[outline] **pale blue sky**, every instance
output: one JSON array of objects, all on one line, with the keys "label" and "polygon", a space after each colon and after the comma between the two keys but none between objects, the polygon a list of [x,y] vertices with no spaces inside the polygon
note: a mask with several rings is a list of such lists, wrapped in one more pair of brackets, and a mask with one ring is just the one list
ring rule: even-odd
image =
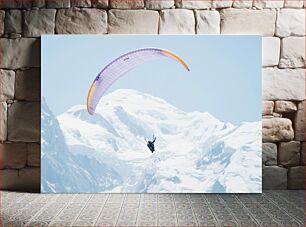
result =
[{"label": "pale blue sky", "polygon": [[148,47],[155,47],[169,50],[179,55],[189,66],[190,72],[185,71],[183,67],[175,61],[163,60],[146,63],[132,70],[113,84],[108,93],[120,88],[128,88],[151,94],[162,98],[171,104],[185,111],[193,111],[208,112],[223,121],[238,124],[243,121],[257,121],[261,119],[261,36],[141,36],[79,35],[42,36],[42,94],[46,99],[51,110],[57,115],[65,111],[72,106],[80,104],[86,105],[87,94],[92,82],[102,68],[115,58],[131,50]]}]

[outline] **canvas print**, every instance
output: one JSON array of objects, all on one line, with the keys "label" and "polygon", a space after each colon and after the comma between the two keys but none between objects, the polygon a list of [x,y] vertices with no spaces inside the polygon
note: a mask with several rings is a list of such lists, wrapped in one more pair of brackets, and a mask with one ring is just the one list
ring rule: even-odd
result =
[{"label": "canvas print", "polygon": [[42,93],[41,116],[41,191],[47,193],[100,193],[105,192],[132,193],[260,193],[262,188],[261,131],[261,36],[128,36],[72,35],[62,36],[44,35],[42,39]]}]

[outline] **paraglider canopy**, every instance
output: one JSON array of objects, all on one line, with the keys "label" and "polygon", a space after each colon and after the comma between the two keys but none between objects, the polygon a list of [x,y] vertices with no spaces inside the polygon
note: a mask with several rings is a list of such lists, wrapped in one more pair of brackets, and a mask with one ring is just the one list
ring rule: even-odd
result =
[{"label": "paraglider canopy", "polygon": [[160,59],[173,59],[180,63],[186,70],[190,71],[188,65],[177,55],[167,50],[156,48],[144,48],[142,49],[138,49],[127,53],[117,58],[104,67],[94,80],[92,84],[88,93],[87,100],[87,109],[90,114],[94,114],[96,107],[100,100],[103,95],[106,91],[116,80],[129,71],[139,65],[149,61]]}]

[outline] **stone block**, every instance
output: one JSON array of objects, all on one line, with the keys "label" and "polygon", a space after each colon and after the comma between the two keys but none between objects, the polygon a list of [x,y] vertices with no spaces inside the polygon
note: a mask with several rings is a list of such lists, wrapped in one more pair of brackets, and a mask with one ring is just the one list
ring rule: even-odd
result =
[{"label": "stone block", "polygon": [[280,39],[276,37],[263,37],[262,40],[262,65],[265,66],[275,66],[279,64],[280,50]]},{"label": "stone block", "polygon": [[13,9],[30,8],[32,5],[32,1],[30,0],[1,0],[0,8],[1,7],[3,9]]},{"label": "stone block", "polygon": [[4,23],[4,32],[5,34],[18,33],[22,33],[22,12],[21,10],[13,9],[12,10],[8,10],[6,13]]},{"label": "stone block", "polygon": [[291,113],[297,111],[297,107],[295,103],[290,101],[287,101],[279,100],[275,102],[275,112],[280,113]]},{"label": "stone block", "polygon": [[234,0],[233,3],[233,7],[236,8],[252,8],[253,4],[253,1],[251,0]]},{"label": "stone block", "polygon": [[56,18],[56,33],[59,34],[102,34],[107,33],[107,14],[104,10],[98,9],[80,8],[82,9],[74,8],[69,9],[62,9],[58,10]]},{"label": "stone block", "polygon": [[262,116],[267,115],[271,115],[273,114],[274,106],[274,102],[272,101],[262,101]]},{"label": "stone block", "polygon": [[134,1],[128,0],[109,0],[109,4],[110,8],[119,9],[139,9],[144,8],[144,0],[132,0]]},{"label": "stone block", "polygon": [[114,34],[158,34],[159,14],[157,11],[147,10],[110,10],[109,13],[108,28],[109,33]]},{"label": "stone block", "polygon": [[304,188],[304,181],[305,177],[304,172],[304,166],[300,166],[296,167],[293,167],[289,168],[288,175],[288,189],[299,190],[303,190]]},{"label": "stone block", "polygon": [[70,0],[45,0],[47,8],[52,8],[56,9],[65,8],[69,8],[70,6]]},{"label": "stone block", "polygon": [[27,143],[28,152],[27,159],[27,166],[30,166],[39,167],[41,162],[41,155],[40,144],[36,143]]},{"label": "stone block", "polygon": [[303,9],[281,9],[278,13],[276,23],[276,30],[275,32],[276,36],[282,37],[293,36],[304,36],[305,34],[305,10]]},{"label": "stone block", "polygon": [[277,164],[277,145],[273,143],[262,143],[262,161],[263,165],[270,166],[276,166]]},{"label": "stone block", "polygon": [[33,0],[32,3],[32,7],[35,8],[44,8],[46,5],[45,0]]},{"label": "stone block", "polygon": [[38,37],[44,34],[54,34],[55,22],[55,18],[56,10],[54,9],[32,9],[34,10],[25,11],[24,13],[23,36],[26,37]]},{"label": "stone block", "polygon": [[32,69],[24,70],[17,70],[16,72],[15,93],[15,98],[18,100],[36,101],[40,101],[41,79],[40,72],[40,68],[30,68]]},{"label": "stone block", "polygon": [[16,169],[20,169],[25,167],[26,166],[27,156],[27,147],[25,143],[7,143],[1,144],[0,142],[0,169],[7,168]]},{"label": "stone block", "polygon": [[8,110],[8,140],[18,142],[40,142],[40,102],[14,102]]},{"label": "stone block", "polygon": [[284,0],[271,0],[273,1],[269,0],[254,0],[253,2],[253,6],[257,8],[257,9],[272,8],[282,8],[284,4]]},{"label": "stone block", "polygon": [[284,0],[284,7],[287,8],[303,8],[303,0]]},{"label": "stone block", "polygon": [[281,190],[287,189],[287,170],[288,169],[277,166],[264,166],[263,169],[263,189],[272,189],[274,190],[279,189],[283,189]]},{"label": "stone block", "polygon": [[161,15],[160,20],[159,34],[195,34],[195,21],[194,14],[192,10],[182,9],[165,9],[167,10],[162,10],[160,14]]},{"label": "stone block", "polygon": [[145,0],[145,8],[148,9],[157,10],[173,8],[175,5],[175,4],[174,0]]},{"label": "stone block", "polygon": [[40,40],[35,38],[22,38],[12,39],[0,38],[0,46],[5,50],[2,54],[2,58],[0,62],[0,68],[6,68],[15,69],[27,67],[40,67]]},{"label": "stone block", "polygon": [[107,8],[108,6],[108,0],[91,0],[92,6],[95,8]]},{"label": "stone block", "polygon": [[19,170],[9,169],[0,170],[0,178],[1,180],[0,185],[0,189],[5,190],[10,190],[28,192],[40,192],[40,168],[36,167],[28,167]]},{"label": "stone block", "polygon": [[289,141],[293,140],[294,136],[294,132],[292,127],[292,123],[290,119],[282,118],[267,118],[269,119],[264,118],[263,120],[262,118],[262,134],[263,142],[272,142]]},{"label": "stone block", "polygon": [[220,11],[221,19],[221,34],[253,34],[267,36],[273,36],[275,31],[276,10],[267,9],[260,10],[246,9],[239,9],[232,8],[228,9],[224,9]]},{"label": "stone block", "polygon": [[294,121],[295,136],[295,140],[301,141],[305,141],[305,101],[298,103],[298,110],[295,116]]},{"label": "stone block", "polygon": [[199,34],[220,34],[220,15],[218,11],[204,10],[197,10],[195,11],[196,21],[196,33]]},{"label": "stone block", "polygon": [[268,68],[264,68],[262,74],[263,74],[262,79],[262,95],[264,100],[292,100],[296,101],[305,99],[305,74],[303,69],[288,69]]},{"label": "stone block", "polygon": [[306,153],[305,146],[305,142],[302,142],[301,145],[301,152],[300,150],[301,154],[301,160],[300,161],[301,165],[305,166],[306,164],[306,160],[305,151]]},{"label": "stone block", "polygon": [[2,36],[4,33],[4,25],[5,15],[5,11],[1,10],[0,11],[0,35]]},{"label": "stone block", "polygon": [[6,140],[7,140],[7,103],[5,102],[1,102],[0,111],[0,142],[2,142]]},{"label": "stone block", "polygon": [[196,0],[198,1],[192,0],[175,0],[175,4],[177,8],[195,9],[208,9],[212,7],[212,1],[208,0]]},{"label": "stone block", "polygon": [[232,6],[233,2],[232,0],[212,0],[212,8],[227,8]]},{"label": "stone block", "polygon": [[282,142],[279,144],[278,151],[278,164],[286,167],[293,166],[298,166],[300,163],[300,142],[296,141],[291,141],[289,142]]},{"label": "stone block", "polygon": [[303,37],[288,37],[282,39],[282,46],[281,57],[279,66],[282,68],[290,68],[305,67],[305,38]]},{"label": "stone block", "polygon": [[80,8],[85,7],[91,7],[91,0],[70,0],[71,7],[82,7]]},{"label": "stone block", "polygon": [[15,76],[15,72],[11,70],[6,70],[0,69],[0,101],[4,101],[11,100],[14,98],[14,90]]}]

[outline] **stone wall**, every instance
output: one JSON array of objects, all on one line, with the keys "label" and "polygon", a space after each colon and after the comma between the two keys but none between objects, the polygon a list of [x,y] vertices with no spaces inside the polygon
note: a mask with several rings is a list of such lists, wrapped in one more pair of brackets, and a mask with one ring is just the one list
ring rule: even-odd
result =
[{"label": "stone wall", "polygon": [[193,0],[5,0],[1,0],[0,13],[0,45],[2,54],[0,64],[1,99],[0,118],[0,151],[1,159],[0,172],[2,189],[14,190],[39,191],[40,185],[40,40],[40,34],[258,34],[263,36],[263,111],[263,184],[265,189],[299,189],[303,188],[304,169],[305,161],[303,153],[305,145],[304,129],[305,83],[305,7],[306,3],[300,0]]}]

